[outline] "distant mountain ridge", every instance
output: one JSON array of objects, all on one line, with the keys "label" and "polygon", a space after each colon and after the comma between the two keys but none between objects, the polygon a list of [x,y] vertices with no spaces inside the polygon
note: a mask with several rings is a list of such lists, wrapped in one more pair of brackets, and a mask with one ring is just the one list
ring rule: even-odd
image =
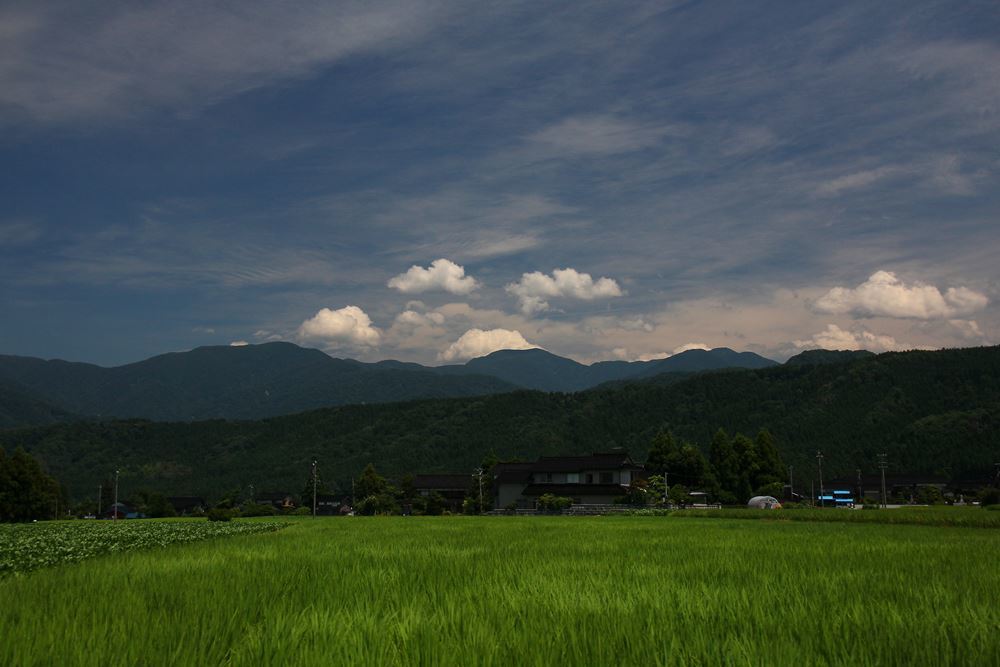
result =
[{"label": "distant mountain ridge", "polygon": [[169,423],[134,420],[95,420],[0,431],[0,445],[9,452],[20,445],[36,456],[79,497],[111,471],[120,467],[125,489],[148,488],[170,494],[208,495],[253,484],[291,490],[302,488],[313,460],[320,460],[327,481],[349,490],[351,477],[373,462],[383,474],[471,471],[487,457],[533,459],[541,455],[579,454],[616,446],[626,447],[636,460],[644,460],[651,440],[665,426],[706,452],[717,428],[748,434],[769,428],[787,464],[794,467],[796,487],[806,490],[817,477],[816,451],[823,451],[826,477],[877,472],[880,454],[887,454],[891,472],[916,472],[965,479],[993,480],[1000,449],[1000,347],[864,355],[842,363],[787,364],[766,369],[694,373],[673,383],[662,383],[663,375],[610,388],[566,394],[521,391],[477,397],[335,407],[257,421]]},{"label": "distant mountain ridge", "polygon": [[0,396],[1,426],[50,423],[80,416],[95,417],[143,418],[164,421],[188,421],[208,419],[260,419],[325,407],[357,403],[380,403],[431,398],[452,398],[501,393],[523,388],[551,392],[577,392],[608,382],[640,379],[666,373],[688,373],[729,368],[760,369],[779,364],[750,352],[737,353],[727,348],[688,351],[663,359],[644,362],[608,361],[585,365],[540,349],[498,351],[463,364],[432,367],[392,360],[373,363],[334,358],[319,350],[303,348],[291,343],[277,342],[258,345],[201,347],[187,352],[169,353],[131,364],[109,368],[83,363],[0,355],[0,380],[7,388]]}]

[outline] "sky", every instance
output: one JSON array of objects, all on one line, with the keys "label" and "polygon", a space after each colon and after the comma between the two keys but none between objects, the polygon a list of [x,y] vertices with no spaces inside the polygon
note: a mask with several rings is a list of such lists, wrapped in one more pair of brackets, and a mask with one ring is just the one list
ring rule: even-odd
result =
[{"label": "sky", "polygon": [[993,0],[958,2],[495,2],[402,1],[259,3],[0,2],[0,353],[116,365],[198,346],[290,341],[343,357],[455,364],[497,349],[539,347],[580,361],[657,359],[686,349],[724,346],[781,360],[810,348],[894,350],[1000,343],[1000,16]]}]

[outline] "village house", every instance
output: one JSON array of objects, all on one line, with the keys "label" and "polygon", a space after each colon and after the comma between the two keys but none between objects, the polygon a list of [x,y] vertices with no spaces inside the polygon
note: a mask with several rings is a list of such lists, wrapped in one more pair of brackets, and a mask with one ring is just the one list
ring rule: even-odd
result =
[{"label": "village house", "polygon": [[541,457],[537,461],[528,463],[498,463],[493,470],[493,495],[494,507],[502,509],[514,506],[523,509],[534,508],[539,497],[546,494],[572,498],[574,504],[610,504],[624,495],[634,480],[644,478],[645,474],[642,466],[634,462],[624,449],[616,449],[582,456],[557,456]]},{"label": "village house", "polygon": [[424,497],[428,497],[436,493],[444,499],[444,509],[453,513],[461,513],[463,502],[473,483],[473,476],[467,473],[438,473],[436,474],[418,474],[413,476],[412,485],[415,493]]}]

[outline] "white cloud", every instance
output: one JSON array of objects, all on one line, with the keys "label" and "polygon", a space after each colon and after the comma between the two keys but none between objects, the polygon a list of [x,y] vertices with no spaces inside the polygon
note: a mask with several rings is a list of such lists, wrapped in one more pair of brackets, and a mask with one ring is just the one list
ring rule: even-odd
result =
[{"label": "white cloud", "polygon": [[676,347],[670,352],[664,351],[645,353],[634,355],[630,354],[627,348],[619,347],[612,350],[612,355],[617,359],[636,361],[648,361],[665,359],[685,351],[696,349],[703,350],[708,350],[712,348],[703,343],[687,343]]},{"label": "white cloud", "polygon": [[689,342],[673,349],[672,354],[675,355],[686,351],[693,350],[710,350],[711,348],[704,343],[693,343]]},{"label": "white cloud", "polygon": [[520,350],[539,347],[528,342],[519,331],[515,331],[504,329],[494,329],[486,331],[479,329],[470,329],[438,356],[441,361],[465,360],[483,356],[498,350],[511,349]]},{"label": "white cloud", "polygon": [[798,348],[812,349],[817,348],[832,350],[867,350],[875,352],[895,351],[909,349],[924,349],[919,346],[915,346],[899,342],[892,336],[874,333],[864,330],[850,331],[842,329],[836,325],[830,323],[825,330],[813,335],[810,339],[794,341],[794,345]]},{"label": "white cloud", "polygon": [[248,346],[249,344],[247,341],[243,340],[235,340],[237,341],[232,341],[229,345],[232,347],[239,347]]},{"label": "white cloud", "polygon": [[387,285],[404,293],[417,293],[435,290],[441,290],[460,295],[468,294],[480,286],[473,277],[465,275],[465,268],[447,259],[442,258],[433,261],[428,269],[416,265],[411,266],[409,270],[390,279]]},{"label": "white cloud", "polygon": [[977,341],[983,344],[989,345],[990,343],[986,335],[980,327],[977,321],[973,320],[952,319],[948,322],[960,332],[964,339],[972,341]]},{"label": "white cloud", "polygon": [[813,307],[817,312],[832,314],[849,314],[855,317],[882,317],[925,319],[951,319],[971,314],[983,309],[990,302],[985,295],[965,287],[949,288],[943,293],[936,287],[918,282],[909,285],[903,282],[893,272],[879,271],[870,276],[868,280],[855,288],[834,287],[814,302]]},{"label": "white cloud", "polygon": [[420,326],[439,326],[445,323],[445,317],[441,313],[433,311],[426,313],[421,313],[414,310],[405,310],[396,316],[395,320],[395,324],[403,326],[419,327]]},{"label": "white cloud", "polygon": [[521,309],[524,314],[529,315],[547,310],[549,306],[547,299],[555,297],[572,298],[582,300],[619,297],[624,294],[615,280],[603,276],[595,282],[589,273],[581,273],[571,268],[555,269],[551,276],[540,272],[524,273],[520,281],[506,285],[506,291],[519,299]]},{"label": "white cloud", "polygon": [[426,32],[441,14],[438,7],[411,0],[393,3],[293,3],[284,7],[244,3],[229,8],[208,2],[182,6],[166,3],[100,3],[83,18],[75,6],[58,9],[33,2],[3,12],[0,45],[0,106],[39,121],[55,121],[103,115],[125,116],[140,108],[167,108],[189,113],[232,96],[282,80],[306,76],[330,64],[358,54],[395,49]]},{"label": "white cloud", "polygon": [[900,168],[893,166],[885,166],[874,169],[861,171],[841,176],[822,184],[818,189],[819,195],[830,196],[840,194],[841,192],[865,188],[877,182],[900,172]]},{"label": "white cloud", "polygon": [[322,308],[311,318],[303,322],[298,331],[299,337],[305,340],[319,340],[327,343],[328,347],[335,348],[343,347],[361,349],[377,347],[382,339],[379,330],[373,326],[369,316],[359,307],[351,305],[337,310]]},{"label": "white cloud", "polygon": [[670,128],[633,122],[607,115],[585,115],[570,117],[548,126],[528,137],[531,143],[542,146],[548,151],[558,155],[579,155],[583,154],[606,155],[629,152],[658,144],[664,136],[671,132]]}]

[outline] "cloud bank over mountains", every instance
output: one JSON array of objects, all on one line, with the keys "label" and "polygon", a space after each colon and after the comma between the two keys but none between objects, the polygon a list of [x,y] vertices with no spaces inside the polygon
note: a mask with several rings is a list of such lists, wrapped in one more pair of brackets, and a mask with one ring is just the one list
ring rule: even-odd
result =
[{"label": "cloud bank over mountains", "polygon": [[168,350],[241,341],[293,340],[369,361],[390,357],[429,363],[500,345],[535,345],[581,361],[661,357],[689,344],[749,350],[780,360],[808,345],[892,349],[986,344],[999,339],[1000,103],[1000,16],[991,3],[892,0],[759,6],[737,0],[706,3],[643,1],[614,6],[595,0],[477,4],[454,0],[355,2],[149,4],[57,1],[7,4],[0,11],[0,202],[0,352],[120,364]]},{"label": "cloud bank over mountains", "polygon": [[881,317],[925,319],[950,319],[969,316],[984,309],[990,303],[987,296],[966,287],[950,287],[943,294],[937,287],[918,282],[908,285],[890,271],[878,271],[870,276],[868,280],[854,288],[835,287],[814,302],[816,310],[821,313],[844,314],[862,318]]}]

